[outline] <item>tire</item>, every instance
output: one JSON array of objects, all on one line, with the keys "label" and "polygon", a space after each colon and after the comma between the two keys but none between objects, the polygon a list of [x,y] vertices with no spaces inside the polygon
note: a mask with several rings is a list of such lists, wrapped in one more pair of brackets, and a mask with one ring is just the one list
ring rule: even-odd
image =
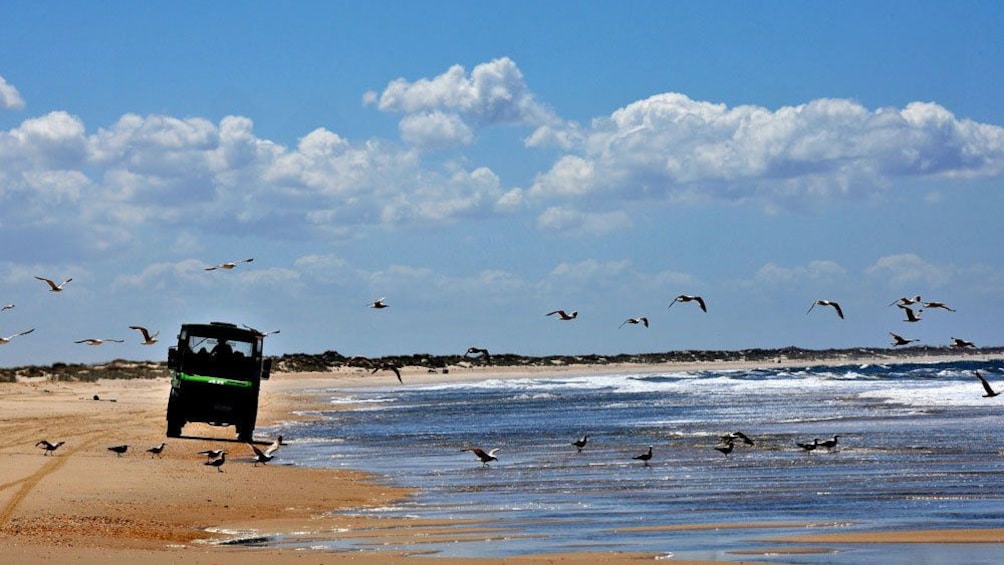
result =
[{"label": "tire", "polygon": [[167,424],[166,437],[175,438],[181,437],[182,429],[186,423],[183,411],[180,406],[180,401],[177,401],[173,395],[169,401],[167,412]]}]

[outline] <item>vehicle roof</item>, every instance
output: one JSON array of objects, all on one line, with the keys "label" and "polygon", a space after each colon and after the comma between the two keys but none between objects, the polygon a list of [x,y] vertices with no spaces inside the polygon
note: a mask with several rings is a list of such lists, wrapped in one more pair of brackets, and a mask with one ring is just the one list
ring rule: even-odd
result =
[{"label": "vehicle roof", "polygon": [[182,330],[187,330],[189,334],[211,337],[219,337],[244,341],[254,341],[259,337],[254,331],[244,328],[240,328],[233,324],[221,322],[213,322],[209,323],[188,323],[182,324]]}]

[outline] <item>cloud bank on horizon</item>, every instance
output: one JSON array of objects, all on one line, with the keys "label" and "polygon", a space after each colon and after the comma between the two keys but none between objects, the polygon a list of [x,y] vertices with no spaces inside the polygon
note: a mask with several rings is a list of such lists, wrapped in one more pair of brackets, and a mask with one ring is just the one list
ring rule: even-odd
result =
[{"label": "cloud bank on horizon", "polygon": [[[954,281],[976,275],[992,288],[1004,278],[998,268],[930,261],[918,249],[878,248],[853,267],[827,257],[759,257],[759,266],[719,283],[716,268],[667,264],[650,268],[626,248],[609,256],[558,261],[548,270],[520,271],[509,258],[496,262],[489,254],[462,272],[449,273],[388,252],[385,266],[348,261],[332,250],[355,242],[439,230],[482,230],[493,222],[539,233],[512,237],[599,241],[646,229],[664,210],[725,211],[768,217],[881,199],[915,182],[939,187],[933,197],[973,181],[999,180],[1004,172],[1004,127],[957,116],[936,102],[913,101],[902,107],[868,108],[852,100],[826,97],[775,109],[698,100],[676,92],[657,93],[581,123],[561,118],[561,110],[538,98],[514,59],[500,57],[469,69],[455,64],[436,76],[390,79],[382,90],[359,93],[364,110],[398,118],[398,138],[355,138],[318,126],[290,145],[255,134],[253,116],[228,115],[216,122],[203,117],[124,113],[112,124],[87,124],[68,107],[27,116],[15,127],[0,132],[0,235],[25,249],[9,252],[0,266],[0,280],[23,296],[33,284],[21,282],[43,271],[99,279],[122,294],[154,289],[176,304],[190,306],[178,284],[210,294],[221,282],[208,280],[200,270],[215,248],[214,240],[282,241],[289,255],[242,271],[225,284],[231,293],[248,284],[280,300],[293,301],[319,282],[339,285],[361,303],[387,288],[433,287],[442,298],[429,301],[478,303],[488,294],[509,297],[502,307],[530,294],[544,302],[569,293],[581,300],[602,300],[602,293],[650,292],[666,299],[682,285],[713,286],[736,293],[754,287],[780,293],[795,283],[832,289],[837,283],[882,278],[881,288],[948,289]],[[548,163],[524,182],[465,153],[490,132],[518,140],[527,156]],[[24,100],[15,85],[0,75],[0,112],[31,112],[31,100]],[[88,264],[114,263],[116,257],[146,257],[107,273]],[[573,337],[556,340],[554,348],[575,347]],[[734,346],[733,340],[711,340],[707,347]],[[291,351],[325,347],[309,341],[307,347],[286,344]],[[716,330],[704,326],[696,335],[714,335]],[[806,294],[794,311],[816,297]]]}]

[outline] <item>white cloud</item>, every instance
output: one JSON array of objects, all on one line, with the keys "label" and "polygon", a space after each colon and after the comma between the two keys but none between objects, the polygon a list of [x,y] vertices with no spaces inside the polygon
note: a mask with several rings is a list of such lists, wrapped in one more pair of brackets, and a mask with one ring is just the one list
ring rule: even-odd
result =
[{"label": "white cloud", "polygon": [[412,114],[407,116],[400,121],[399,128],[401,137],[406,143],[427,148],[437,148],[472,144],[474,137],[472,130],[455,114],[449,114],[437,111]]},{"label": "white cloud", "polygon": [[846,269],[836,262],[828,260],[815,260],[804,266],[784,267],[771,262],[763,266],[754,276],[754,281],[760,285],[779,286],[801,283],[809,281],[829,281],[838,279],[846,275]]},{"label": "white cloud", "polygon": [[883,279],[890,288],[904,289],[903,292],[916,292],[908,289],[915,288],[938,288],[943,287],[952,281],[954,269],[951,267],[935,265],[912,253],[883,256],[866,270],[867,274]]},{"label": "white cloud", "polygon": [[631,218],[626,212],[618,210],[600,213],[591,213],[563,207],[550,207],[538,216],[537,225],[541,231],[558,232],[570,235],[601,235],[631,228],[634,224]]},{"label": "white cloud", "polygon": [[632,103],[605,118],[596,119],[584,133],[574,129],[564,136],[554,130],[536,134],[529,139],[538,144],[557,138],[562,147],[579,138],[573,154],[562,156],[551,169],[539,175],[528,193],[535,198],[583,198],[602,194],[669,199],[697,190],[710,197],[728,200],[756,199],[769,202],[867,193],[897,177],[933,176],[944,177],[998,176],[1004,173],[1004,128],[957,118],[938,104],[912,103],[902,110],[884,108],[872,111],[850,100],[822,99],[773,111],[758,106],[728,106],[693,100],[682,94],[665,93]]},{"label": "white cloud", "polygon": [[25,107],[25,103],[19,92],[14,85],[7,82],[3,76],[0,76],[0,109],[17,110],[21,109]]}]

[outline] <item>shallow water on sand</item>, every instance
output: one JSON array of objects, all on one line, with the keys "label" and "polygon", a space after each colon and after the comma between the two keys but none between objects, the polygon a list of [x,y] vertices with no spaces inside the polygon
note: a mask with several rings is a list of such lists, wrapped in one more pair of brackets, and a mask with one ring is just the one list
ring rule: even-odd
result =
[{"label": "shallow water on sand", "polygon": [[[987,399],[972,371],[977,368],[999,388],[1004,388],[1004,373],[999,362],[966,362],[626,375],[620,374],[451,383],[320,392],[345,409],[325,413],[324,420],[290,425],[280,432],[295,439],[282,456],[303,465],[359,469],[377,473],[391,483],[418,489],[418,495],[397,507],[371,510],[372,515],[473,520],[501,530],[464,543],[419,543],[407,537],[381,548],[456,556],[502,556],[559,551],[646,551],[679,558],[782,561],[793,563],[858,563],[881,554],[883,563],[1000,563],[1002,544],[874,546],[787,544],[762,540],[784,536],[887,529],[1004,528],[1004,395]],[[755,439],[754,447],[739,442],[727,457],[714,449],[722,433],[739,430]],[[359,539],[311,540],[310,546],[349,550],[364,548]],[[829,439],[840,435],[837,449],[805,452],[795,443]],[[485,467],[464,447],[499,448],[496,461]],[[762,524],[763,528],[672,529],[693,524]],[[652,445],[654,456],[648,466],[633,458]],[[580,454],[569,442],[589,433],[589,443]],[[774,553],[777,549],[820,550],[816,553]]]}]

